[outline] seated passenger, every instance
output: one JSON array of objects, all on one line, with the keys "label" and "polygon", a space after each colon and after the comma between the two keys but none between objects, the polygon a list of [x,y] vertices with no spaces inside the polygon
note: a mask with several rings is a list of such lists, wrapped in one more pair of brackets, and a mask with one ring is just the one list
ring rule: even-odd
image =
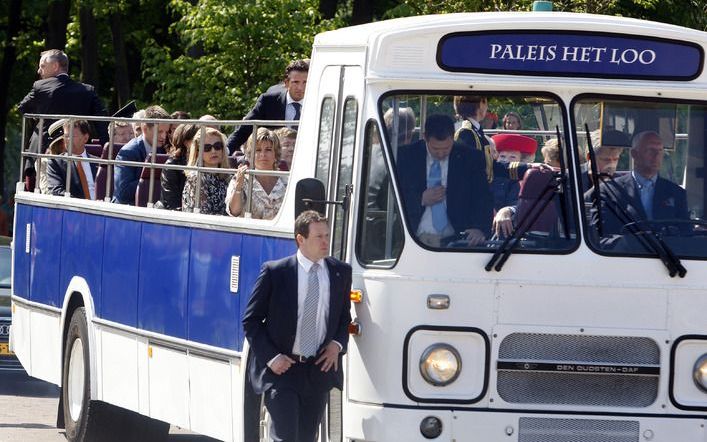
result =
[{"label": "seated passenger", "polygon": [[[633,168],[632,172],[601,183],[599,188],[602,207],[601,214],[593,206],[591,212],[591,223],[595,229],[601,224],[603,237],[611,237],[601,242],[609,247],[618,236],[625,233],[624,226],[629,219],[637,221],[650,220],[689,220],[686,191],[676,184],[659,176],[664,154],[664,146],[660,135],[653,131],[643,131],[634,136],[630,153],[633,160]],[[627,214],[627,219],[619,219],[607,205],[611,206],[621,214]],[[586,192],[584,201],[591,202],[591,192]]]},{"label": "seated passenger", "polygon": [[113,133],[113,144],[125,144],[134,138],[134,134],[133,129],[128,123],[120,121],[116,121],[114,124]]},{"label": "seated passenger", "polygon": [[439,247],[461,235],[470,246],[482,244],[489,232],[492,213],[492,198],[485,174],[485,159],[482,151],[469,148],[454,142],[454,122],[449,116],[436,114],[428,116],[424,129],[423,139],[410,145],[402,147],[398,153],[397,168],[401,192],[410,228],[424,244],[434,247]]},{"label": "seated passenger", "polygon": [[[413,135],[416,125],[416,120],[414,112],[411,107],[400,107],[398,110],[398,130],[397,145],[398,147],[412,143]],[[394,129],[394,122],[393,118],[394,108],[389,108],[384,115],[384,122],[388,133],[392,138]]]},{"label": "seated passenger", "polygon": [[[206,128],[204,131],[198,129],[189,150],[188,166],[199,166],[199,152],[202,151],[202,167],[228,169],[229,165],[227,153],[225,149],[226,141],[226,136],[214,128]],[[226,215],[226,208],[225,201],[228,178],[228,174],[203,172],[201,174],[199,205],[198,204],[199,213],[205,214]],[[198,186],[198,175],[196,171],[188,171],[182,195],[182,211],[193,212],[196,207],[196,194]],[[201,139],[203,133],[204,139]]]},{"label": "seated passenger", "polygon": [[[151,143],[154,143],[155,130],[157,133],[157,139],[156,153],[165,153],[164,146],[167,140],[167,135],[170,125],[164,124],[140,123],[141,135],[133,139],[122,147],[116,156],[116,160],[121,161],[144,162],[152,152]],[[113,197],[113,201],[122,204],[135,204],[135,193],[142,169],[142,165],[133,166],[121,165],[116,165]],[[169,114],[159,106],[151,106],[144,110],[144,118],[155,119],[170,119]]]},{"label": "seated passenger", "polygon": [[503,129],[508,130],[522,130],[522,123],[521,118],[519,114],[511,111],[512,112],[507,112],[503,118],[502,122],[503,126]]},{"label": "seated passenger", "polygon": [[[244,216],[249,195],[252,195],[251,212],[251,217],[258,219],[273,219],[278,212],[285,196],[286,184],[282,178],[276,176],[256,175],[251,175],[250,179],[245,179],[247,165],[243,164],[238,168],[236,173],[230,181],[226,198],[226,202],[228,214],[232,216]],[[253,139],[256,135],[255,165],[254,170],[270,171],[277,170],[281,155],[281,151],[278,138],[273,131],[265,128],[259,128],[256,134],[251,134],[245,145],[245,158],[250,159]],[[252,183],[252,190],[249,184]]]},{"label": "seated passenger", "polygon": [[[161,174],[160,181],[161,187],[160,200],[156,206],[162,208],[169,210],[181,210],[182,204],[182,195],[186,180],[186,176],[183,170],[169,169],[163,169]],[[189,152],[194,138],[199,129],[198,126],[190,124],[183,124],[176,127],[172,135],[169,157],[164,164],[182,165],[186,165]]]},{"label": "seated passenger", "polygon": [[286,127],[282,127],[274,131],[278,138],[281,148],[281,159],[279,165],[279,170],[287,171],[291,170],[292,160],[295,148],[297,134],[297,130]]},{"label": "seated passenger", "polygon": [[[630,146],[630,141],[627,135],[622,132],[613,130],[609,130],[602,133],[600,129],[590,132],[591,141],[596,161],[597,172],[601,175],[603,174],[610,178],[615,174],[623,148]],[[586,158],[587,162],[582,166],[582,189],[584,193],[593,187],[593,183],[591,173],[591,163],[589,150],[587,146],[586,153]]]},{"label": "seated passenger", "polygon": [[[95,199],[95,177],[98,170],[95,163],[72,161],[70,193],[73,198]],[[95,158],[88,155],[85,148],[90,136],[90,127],[88,122],[84,120],[74,121],[72,129],[67,119],[64,124],[64,146],[71,146],[70,155],[85,158]],[[55,195],[64,195],[66,191],[67,165],[67,160],[61,159],[51,159],[47,165],[47,177],[48,193]],[[69,152],[65,152],[61,155],[68,156]]]},{"label": "seated passenger", "polygon": [[[496,161],[504,164],[517,163],[523,161],[523,157],[528,158],[533,158],[537,149],[537,142],[532,138],[521,135],[504,133],[495,135],[492,138],[495,143],[498,154]],[[504,207],[514,205],[517,203],[520,186],[518,179],[514,179],[499,174],[495,174],[492,184],[492,190],[494,197],[494,209],[499,210]]]},{"label": "seated passenger", "polygon": [[543,162],[551,167],[556,168],[560,167],[559,155],[560,155],[558,142],[557,138],[553,138],[546,141],[545,142],[541,151],[543,158]]}]

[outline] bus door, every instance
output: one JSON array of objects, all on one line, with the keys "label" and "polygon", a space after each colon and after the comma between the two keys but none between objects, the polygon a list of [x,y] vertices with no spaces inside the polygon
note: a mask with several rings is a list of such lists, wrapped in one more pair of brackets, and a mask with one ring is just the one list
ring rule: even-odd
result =
[{"label": "bus door", "polygon": [[[363,90],[363,72],[360,66],[328,66],[323,73],[319,87],[320,122],[316,172],[315,176],[325,184],[327,200],[344,201],[344,204],[328,205],[327,216],[331,221],[331,236],[330,255],[338,259],[347,260],[347,240],[350,221],[349,217],[351,206],[347,193],[351,192],[353,177],[355,150],[358,128],[358,118]],[[342,441],[341,424],[341,392],[335,389],[331,391],[328,413],[322,429],[328,432],[330,441]]]}]

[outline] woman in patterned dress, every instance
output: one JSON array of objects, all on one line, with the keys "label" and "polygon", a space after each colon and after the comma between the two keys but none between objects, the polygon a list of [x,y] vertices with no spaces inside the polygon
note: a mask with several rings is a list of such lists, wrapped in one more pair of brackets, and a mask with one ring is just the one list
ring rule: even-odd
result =
[{"label": "woman in patterned dress", "polygon": [[[232,216],[245,216],[248,198],[252,197],[250,217],[258,219],[272,219],[277,214],[284,199],[286,184],[282,178],[277,176],[257,175],[252,175],[247,180],[245,176],[249,166],[244,164],[240,166],[228,185],[226,203],[228,214]],[[253,135],[256,137],[255,144],[254,166],[255,170],[265,170],[269,171],[278,170],[281,154],[281,147],[277,136],[274,132],[264,128],[259,128],[257,132],[251,136],[245,144],[245,158],[251,160],[252,156]]]},{"label": "woman in patterned dress", "polygon": [[[225,149],[226,137],[216,129],[208,127],[203,130],[199,130],[195,136],[189,152],[188,166],[197,166],[200,150],[202,153],[202,166],[212,168],[229,168],[228,156]],[[229,178],[227,174],[202,172],[201,177],[200,197],[198,209],[199,213],[207,214],[226,215],[225,197]],[[187,177],[182,195],[182,210],[186,212],[196,211],[197,171],[187,171]],[[203,132],[203,144],[201,138]]]}]

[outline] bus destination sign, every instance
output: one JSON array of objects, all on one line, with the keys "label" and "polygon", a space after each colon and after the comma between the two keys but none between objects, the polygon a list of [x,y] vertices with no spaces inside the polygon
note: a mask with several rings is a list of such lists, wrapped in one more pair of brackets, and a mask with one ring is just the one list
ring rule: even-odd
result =
[{"label": "bus destination sign", "polygon": [[614,34],[574,32],[526,31],[507,32],[480,32],[451,34],[442,38],[438,46],[437,61],[440,67],[446,71],[553,76],[571,76],[626,79],[644,79],[688,81],[697,78],[703,70],[704,52],[701,46],[688,42]]}]

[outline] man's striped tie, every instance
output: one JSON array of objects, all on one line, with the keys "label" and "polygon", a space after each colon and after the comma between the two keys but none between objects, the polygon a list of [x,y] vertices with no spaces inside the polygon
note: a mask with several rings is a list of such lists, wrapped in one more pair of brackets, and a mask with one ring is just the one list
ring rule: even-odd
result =
[{"label": "man's striped tie", "polygon": [[311,266],[308,275],[308,287],[303,309],[300,332],[300,350],[303,356],[311,357],[316,355],[318,343],[317,335],[316,331],[317,327],[317,315],[319,300],[319,285],[318,274],[319,264],[315,263]]}]

